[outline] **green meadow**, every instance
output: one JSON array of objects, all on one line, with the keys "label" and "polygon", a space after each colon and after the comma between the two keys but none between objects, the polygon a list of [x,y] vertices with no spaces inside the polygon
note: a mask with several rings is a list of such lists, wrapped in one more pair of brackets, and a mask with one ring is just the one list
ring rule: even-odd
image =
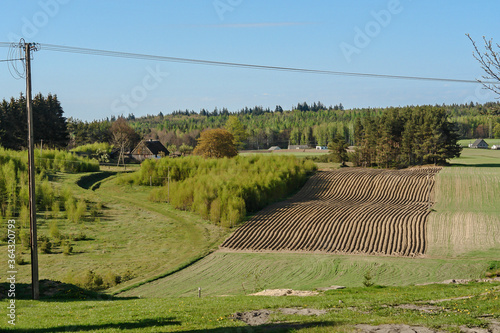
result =
[{"label": "green meadow", "polygon": [[[73,254],[65,255],[57,248],[50,254],[39,254],[41,279],[68,282],[44,294],[42,289],[42,301],[30,301],[27,290],[16,302],[16,327],[9,325],[5,315],[0,322],[0,331],[15,330],[26,332],[59,332],[72,331],[95,332],[275,332],[352,332],[357,324],[397,324],[416,325],[457,333],[460,326],[487,328],[491,320],[500,319],[500,282],[453,284],[423,284],[453,279],[471,279],[484,278],[488,270],[497,266],[500,255],[500,208],[494,201],[500,197],[500,151],[464,149],[462,156],[443,169],[436,178],[434,205],[427,224],[428,250],[425,256],[414,258],[344,255],[273,253],[228,253],[217,251],[218,246],[233,230],[215,225],[190,212],[176,210],[167,204],[148,200],[152,187],[127,184],[117,181],[120,176],[118,169],[98,173],[70,174],[59,173],[51,180],[55,186],[69,186],[77,196],[85,196],[87,200],[102,203],[102,213],[98,219],[75,225],[59,220],[59,229],[62,233],[83,232],[87,239],[74,243]],[[110,274],[128,276],[127,280],[99,293],[75,292],[78,288],[70,281],[88,270],[103,276]],[[315,296],[301,297],[293,296],[273,297],[248,295],[264,289],[287,288],[298,290],[312,290],[340,284],[346,289],[321,292]],[[266,323],[252,327],[233,317],[236,312],[266,309],[271,313]],[[18,265],[18,288],[26,288],[30,280],[30,265]],[[308,316],[281,312],[281,308],[327,310],[324,314]],[[41,215],[39,234],[49,234],[50,228]],[[374,286],[364,287],[368,271]],[[29,260],[28,250],[20,249],[18,254]],[[0,264],[1,271],[7,271],[6,256]],[[9,301],[4,294],[1,307],[5,310]],[[3,243],[0,249],[6,255],[7,247]],[[1,283],[0,290],[5,291],[6,283]],[[198,287],[202,297],[198,299]]]}]

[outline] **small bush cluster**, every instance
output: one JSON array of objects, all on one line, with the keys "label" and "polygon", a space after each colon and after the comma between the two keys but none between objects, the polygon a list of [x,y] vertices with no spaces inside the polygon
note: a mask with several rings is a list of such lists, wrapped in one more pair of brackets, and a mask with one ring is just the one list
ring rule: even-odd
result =
[{"label": "small bush cluster", "polygon": [[77,285],[77,286],[88,290],[95,291],[103,290],[115,286],[132,278],[132,274],[128,271],[123,274],[122,276],[118,275],[111,271],[107,271],[102,274],[100,274],[92,270],[87,270],[80,274],[75,275],[74,272],[69,272],[66,277],[66,282]]},{"label": "small bush cluster", "polygon": [[500,261],[491,261],[489,264],[489,266],[485,275],[488,278],[500,277]]}]

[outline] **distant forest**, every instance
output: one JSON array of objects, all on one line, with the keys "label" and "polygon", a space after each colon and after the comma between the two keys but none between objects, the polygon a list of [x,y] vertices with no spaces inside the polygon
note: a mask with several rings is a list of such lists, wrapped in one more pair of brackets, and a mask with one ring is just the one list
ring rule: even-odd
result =
[{"label": "distant forest", "polygon": [[[397,118],[401,123],[397,126],[391,125],[395,130],[394,138],[399,138],[391,143],[397,147],[401,144],[402,136],[401,128],[412,115],[425,110],[437,111],[451,123],[450,132],[459,139],[486,138],[500,138],[500,102],[477,104],[472,103],[435,106],[415,106],[380,108],[366,108],[345,110],[342,104],[327,107],[320,102],[298,104],[289,112],[278,105],[273,109],[258,106],[231,112],[225,108],[210,111],[203,109],[199,112],[187,110],[165,114],[149,115],[136,118],[132,113],[125,117],[128,123],[142,139],[156,139],[173,149],[182,145],[195,147],[201,132],[206,129],[215,128],[224,128],[230,116],[235,116],[245,130],[240,147],[247,149],[266,149],[272,146],[286,147],[290,144],[317,145],[326,146],[336,137],[343,137],[349,145],[362,145],[359,125],[368,119],[378,127],[387,114],[398,114]],[[97,142],[112,142],[110,128],[116,117],[88,122],[64,117],[61,105],[56,95],[43,96],[39,94],[34,97],[35,140],[50,147],[69,148]],[[0,105],[0,145],[7,148],[16,149],[26,148],[27,144],[25,98],[21,95],[18,99],[4,100]]]},{"label": "distant forest", "polygon": [[[251,108],[246,107],[236,112],[231,112],[226,108],[209,111],[202,109],[199,113],[191,110],[178,111],[165,115],[161,112],[157,115],[149,115],[139,118],[130,113],[126,118],[129,124],[144,139],[156,139],[165,144],[179,147],[183,144],[194,147],[201,132],[209,128],[223,128],[230,115],[235,115],[244,127],[247,135],[243,142],[244,149],[266,149],[272,146],[286,148],[289,144],[326,145],[335,137],[341,136],[351,145],[358,144],[356,140],[355,125],[358,119],[370,118],[375,120],[395,110],[404,110],[406,114],[423,107],[414,106],[383,108],[369,108],[345,110],[342,104],[326,107],[321,102],[310,103],[300,103],[291,111],[286,111],[279,105],[274,110],[258,106]],[[500,103],[473,104],[438,105],[431,107],[437,110],[443,110],[448,119],[453,125],[453,131],[459,139],[486,138],[500,137]],[[71,147],[95,142],[109,141],[109,129],[115,118],[100,121],[84,122],[69,118],[68,127],[72,142]]]}]

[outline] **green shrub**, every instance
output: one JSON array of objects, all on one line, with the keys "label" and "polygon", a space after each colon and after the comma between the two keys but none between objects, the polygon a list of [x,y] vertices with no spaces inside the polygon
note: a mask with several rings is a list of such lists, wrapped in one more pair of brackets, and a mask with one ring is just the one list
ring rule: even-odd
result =
[{"label": "green shrub", "polygon": [[364,279],[363,284],[365,287],[371,287],[375,284],[374,283],[372,280],[373,278],[370,272],[371,271],[367,271],[364,275]]},{"label": "green shrub", "polygon": [[57,221],[51,221],[50,223],[49,232],[49,236],[54,239],[60,239],[61,237],[61,235],[58,226]]},{"label": "green shrub", "polygon": [[69,241],[65,241],[62,248],[64,256],[65,255],[69,255],[73,253],[73,247]]},{"label": "green shrub", "polygon": [[112,272],[109,271],[105,273],[103,277],[103,282],[107,289],[108,288],[115,286],[120,283],[121,283],[121,277]]},{"label": "green shrub", "polygon": [[77,204],[76,209],[73,216],[74,222],[83,222],[83,218],[85,215],[87,208],[87,204],[85,200],[84,199],[80,199]]},{"label": "green shrub", "polygon": [[69,238],[74,241],[78,241],[87,240],[88,238],[88,237],[84,232],[80,231],[79,233],[73,233],[69,235]]},{"label": "green shrub", "polygon": [[89,290],[96,291],[100,290],[105,289],[104,283],[102,277],[98,274],[91,270],[87,270],[73,283],[80,287]]},{"label": "green shrub", "polygon": [[52,249],[52,244],[48,238],[46,237],[42,237],[44,238],[39,239],[40,242],[38,247],[41,253],[48,254],[50,254]]}]

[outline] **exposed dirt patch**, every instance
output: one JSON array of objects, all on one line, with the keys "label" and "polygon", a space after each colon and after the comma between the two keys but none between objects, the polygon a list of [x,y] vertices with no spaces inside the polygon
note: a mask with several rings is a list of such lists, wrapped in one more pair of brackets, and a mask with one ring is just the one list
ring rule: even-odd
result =
[{"label": "exposed dirt patch", "polygon": [[315,316],[319,316],[327,313],[327,310],[323,310],[304,308],[280,308],[275,311],[264,309],[245,312],[238,312],[232,315],[233,319],[241,320],[251,326],[257,326],[267,324],[269,321],[269,316],[273,313],[280,312],[286,315],[296,315]]},{"label": "exposed dirt patch", "polygon": [[252,294],[249,295],[253,296],[312,296],[317,295],[320,293],[313,291],[304,291],[288,289],[268,289]]},{"label": "exposed dirt patch", "polygon": [[433,333],[437,332],[437,331],[421,326],[412,326],[400,324],[390,324],[375,326],[360,324],[355,326],[360,332],[367,333]]},{"label": "exposed dirt patch", "polygon": [[426,313],[434,313],[444,311],[441,307],[434,306],[428,305],[424,305],[406,304],[401,304],[403,305],[394,306],[394,308],[404,309],[409,310],[414,310]]},{"label": "exposed dirt patch", "polygon": [[284,314],[289,315],[297,315],[314,316],[312,315],[319,316],[327,313],[327,310],[323,310],[304,308],[281,308],[277,310]]},{"label": "exposed dirt patch", "polygon": [[265,324],[268,322],[269,315],[271,314],[271,311],[267,310],[253,310],[255,311],[243,312],[239,312],[235,313],[232,317],[235,319],[240,320],[246,323],[251,326],[257,326]]},{"label": "exposed dirt patch", "polygon": [[500,282],[500,277],[494,277],[494,278],[474,279],[451,279],[440,282],[431,282],[420,284],[416,284],[417,286],[421,286],[435,284],[467,284],[471,282]]},{"label": "exposed dirt patch", "polygon": [[331,286],[329,287],[317,288],[317,290],[322,291],[337,290],[341,289],[345,289],[347,287],[343,286]]},{"label": "exposed dirt patch", "polygon": [[[425,327],[421,326],[411,326],[400,324],[390,324],[375,326],[360,324],[355,326],[359,332],[366,333],[439,333],[444,331],[439,331]],[[464,333],[500,333],[500,323],[493,320],[487,329],[485,328],[474,327],[470,328],[465,326],[460,326],[460,331]]]}]

